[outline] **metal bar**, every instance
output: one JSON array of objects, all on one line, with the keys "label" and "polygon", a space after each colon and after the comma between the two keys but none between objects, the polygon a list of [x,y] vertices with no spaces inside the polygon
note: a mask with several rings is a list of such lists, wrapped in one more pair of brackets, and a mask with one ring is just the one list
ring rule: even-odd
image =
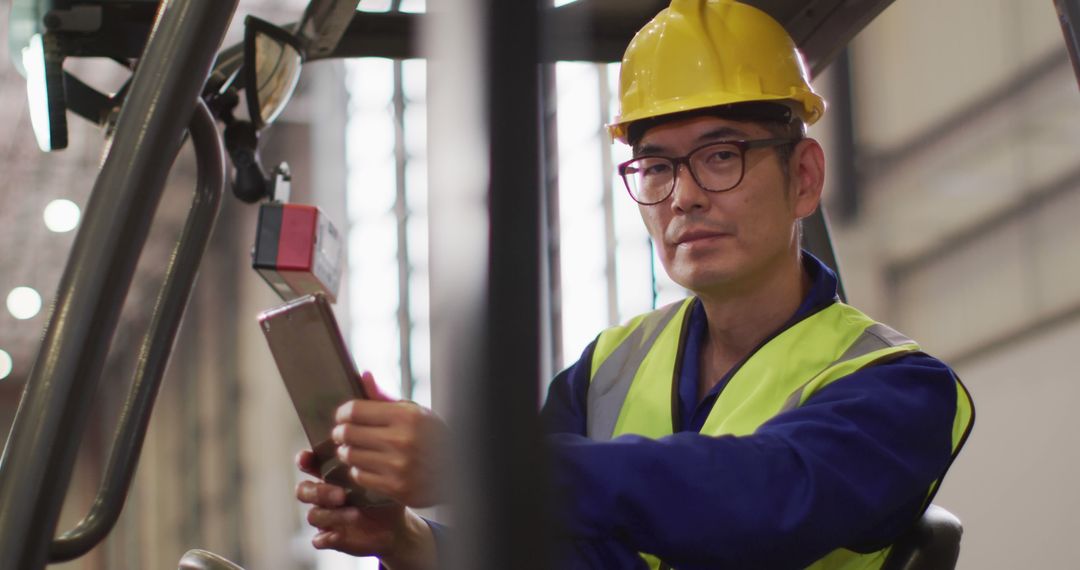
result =
[{"label": "metal bar", "polygon": [[893,0],[820,0],[815,2],[789,3],[800,7],[800,11],[794,18],[782,22],[798,45],[808,62],[812,77],[816,77],[828,67],[836,55],[848,45],[854,37],[891,4]]},{"label": "metal bar", "polygon": [[[840,218],[845,221],[853,220],[858,211],[859,177],[851,92],[850,60],[848,52],[844,51],[840,56],[836,73],[835,102],[840,111],[839,115],[837,143],[841,159],[839,191]],[[841,300],[846,300],[846,293],[836,253],[832,243],[829,223],[825,211],[825,207],[822,203],[813,214],[802,221],[803,247],[831,268],[837,276],[837,294]]]},{"label": "metal bar", "polygon": [[607,65],[597,64],[599,115],[601,119],[601,134],[599,138],[601,156],[602,188],[602,201],[605,235],[605,272],[607,287],[608,325],[612,326],[619,323],[618,288],[617,259],[616,253],[617,243],[614,210],[614,191],[613,176],[614,168],[611,152],[610,138],[603,131],[611,119],[609,109],[611,98]]},{"label": "metal bar", "polygon": [[[652,6],[634,8],[632,12],[617,18],[596,18],[586,1],[545,10],[546,17],[552,18],[548,40],[543,47],[540,57],[543,62],[569,61],[620,62],[626,46],[639,28],[667,4],[667,0],[660,0]],[[417,33],[424,25],[429,15],[397,12],[377,13],[356,12],[335,50],[325,55],[309,54],[309,61],[329,58],[379,57],[402,59],[423,57],[416,41]]]},{"label": "metal bar", "polygon": [[309,61],[326,58],[383,57],[397,59],[408,59],[422,56],[415,41],[416,33],[426,16],[402,12],[373,13],[357,12],[353,17],[344,34],[332,52],[324,56],[309,53]]},{"label": "metal bar", "polygon": [[409,283],[410,279],[410,264],[408,248],[408,231],[409,213],[406,188],[406,165],[408,158],[406,154],[404,117],[405,111],[405,100],[403,91],[402,60],[394,60],[393,65],[393,105],[395,129],[394,148],[396,184],[396,198],[394,206],[397,232],[398,306],[397,312],[398,322],[402,397],[411,400],[413,396],[414,380],[412,369],[412,352],[411,345],[412,329],[411,304]]},{"label": "metal bar", "polygon": [[1054,4],[1058,14],[1068,52],[1078,83],[1080,83],[1080,28],[1080,0],[1054,0]]},{"label": "metal bar", "polygon": [[62,41],[65,54],[69,57],[110,57],[118,59],[131,59],[140,57],[144,49],[159,7],[157,2],[96,2],[97,6],[101,11],[101,27],[89,33],[63,29]]},{"label": "metal bar", "polygon": [[53,541],[49,552],[50,562],[68,561],[83,555],[105,538],[120,516],[145,438],[154,404],[175,338],[218,212],[224,187],[224,152],[213,117],[205,104],[199,101],[191,122],[190,130],[198,164],[198,180],[193,202],[185,225],[173,251],[155,307],[150,327],[144,337],[131,390],[121,412],[107,466],[102,482],[89,514],[72,529]]},{"label": "metal bar", "polygon": [[[559,370],[564,366],[562,331],[563,327],[562,308],[560,209],[559,175],[557,77],[555,64],[544,64],[540,66],[543,76],[542,88],[544,95],[542,117],[543,163],[543,225],[545,230],[544,251],[546,275],[545,282],[547,297],[544,326],[547,330],[547,340],[550,344],[548,354],[550,366],[549,373]],[[542,378],[549,378],[551,374],[543,374]]]},{"label": "metal bar", "polygon": [[542,61],[567,61],[617,62],[621,60],[627,45],[639,29],[669,4],[669,0],[638,0],[632,3],[620,0],[588,0],[545,10],[546,17],[550,22],[546,30],[547,34],[541,53]]},{"label": "metal bar", "polygon": [[[179,379],[181,384],[177,406],[179,413],[177,430],[182,434],[180,444],[172,455],[183,468],[176,483],[177,495],[188,499],[179,512],[176,534],[180,542],[187,545],[204,544],[206,527],[203,516],[207,509],[204,491],[206,484],[201,477],[207,460],[201,451],[202,443],[208,439],[202,420],[202,407],[199,396],[206,393],[200,389],[200,375],[196,366],[185,366],[180,370]],[[189,362],[195,362],[201,356],[199,342],[192,340],[179,345],[178,359]],[[187,321],[195,325],[200,315],[196,313]],[[193,329],[198,330],[197,324]]]},{"label": "metal bar", "polygon": [[[431,373],[433,408],[455,426],[450,448],[441,459],[449,466],[445,490],[455,505],[469,505],[484,492],[476,486],[469,460],[473,443],[463,432],[476,419],[470,416],[474,404],[468,401],[472,390],[477,390],[475,378],[484,373],[488,240],[488,219],[487,202],[488,142],[484,131],[486,107],[482,85],[483,22],[478,18],[478,0],[448,0],[430,5],[421,45],[427,61],[427,85],[440,87],[428,90],[428,192],[430,285]],[[465,538],[470,536],[467,519],[462,519],[448,553],[449,568],[469,569],[472,559]]]},{"label": "metal bar", "polygon": [[812,215],[802,221],[803,227],[803,247],[833,270],[837,277],[837,292],[840,300],[846,300],[846,295],[837,258],[831,240],[829,226],[824,210],[824,206],[822,204]]},{"label": "metal bar", "polygon": [[92,122],[96,125],[101,125],[113,102],[111,98],[104,95],[69,73],[65,71],[63,75],[66,106],[68,110]]},{"label": "metal bar", "polygon": [[832,210],[842,224],[854,221],[858,215],[861,205],[859,171],[859,147],[856,143],[856,133],[853,100],[853,90],[850,59],[850,52],[848,47],[836,57],[832,77],[831,112],[836,119],[836,147],[839,160],[836,208]]},{"label": "metal bar", "polygon": [[470,570],[547,568],[547,495],[538,414],[540,355],[541,160],[538,49],[539,3],[506,2],[501,0],[460,0],[442,3],[428,15],[434,20],[426,48],[431,58],[429,85],[440,85],[430,100],[432,312],[433,369],[441,382],[452,382],[456,492],[453,497],[456,525],[450,567]]},{"label": "metal bar", "polygon": [[478,377],[473,395],[478,431],[467,434],[477,445],[469,459],[478,471],[475,482],[484,492],[481,500],[466,511],[479,534],[474,536],[475,569],[547,569],[546,474],[544,470],[539,417],[540,319],[541,191],[542,179],[540,137],[541,109],[539,27],[541,1],[515,2],[484,0],[482,19],[487,22],[485,54],[485,83],[490,164],[489,201],[490,235],[487,326],[487,373]]},{"label": "metal bar", "polygon": [[360,0],[310,0],[305,10],[297,31],[298,35],[305,47],[308,55],[313,56],[318,56],[332,53],[350,24],[346,20],[357,13],[357,6]]},{"label": "metal bar", "polygon": [[165,2],[132,82],[132,90],[120,113],[114,137],[95,185],[62,279],[44,340],[28,381],[0,463],[0,568],[38,569],[45,566],[49,548],[73,469],[77,450],[87,417],[87,403],[95,394],[107,350],[169,170],[179,150],[200,92],[238,0],[172,0]]},{"label": "metal bar", "polygon": [[[639,0],[632,3],[615,0],[596,1],[592,0],[571,3],[557,8],[544,8],[543,13],[550,21],[548,39],[540,53],[541,62],[578,61],[609,62],[620,61],[627,44],[639,29],[668,4],[668,0]],[[893,0],[819,0],[799,3],[770,0],[755,0],[750,2],[768,12],[784,25],[803,51],[815,76],[824,70],[844,46],[873,19],[891,4]],[[410,58],[419,56],[413,37],[427,15],[396,12],[380,13],[357,12],[354,16],[336,48],[327,55],[313,55],[311,59],[372,56],[394,58]]]}]

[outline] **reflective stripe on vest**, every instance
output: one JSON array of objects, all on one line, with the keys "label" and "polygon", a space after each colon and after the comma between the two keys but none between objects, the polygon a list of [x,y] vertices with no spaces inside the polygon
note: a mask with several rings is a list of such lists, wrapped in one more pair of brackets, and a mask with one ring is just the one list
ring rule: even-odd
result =
[{"label": "reflective stripe on vest", "polygon": [[[672,304],[632,320],[626,325],[609,329],[601,334],[594,349],[590,384],[587,394],[587,434],[589,438],[599,441],[611,439],[615,429],[617,420],[635,376],[653,369],[655,362],[659,361],[661,372],[671,378],[674,362],[669,366],[663,359],[665,354],[646,363],[646,359],[658,347],[662,347],[663,352],[677,351],[683,319],[675,316],[684,316],[693,298]],[[665,341],[657,343],[662,332]],[[667,400],[670,409],[670,395]]]},{"label": "reflective stripe on vest", "polygon": [[[706,435],[749,435],[775,415],[796,408],[823,387],[857,370],[921,350],[914,341],[839,301],[789,327],[764,344],[739,366],[719,395],[700,432]],[[599,442],[626,434],[635,434],[656,439],[673,433],[673,391],[686,322],[693,297],[630,320],[627,324],[604,331],[598,338],[594,349],[587,403],[587,436]],[[880,568],[888,553],[888,548],[865,555],[839,548],[809,567],[815,570],[859,570]],[[971,424],[970,397],[957,381],[958,396],[953,438],[954,457]],[[643,554],[651,568],[660,568],[660,560]],[[929,488],[927,504],[937,484]]]}]

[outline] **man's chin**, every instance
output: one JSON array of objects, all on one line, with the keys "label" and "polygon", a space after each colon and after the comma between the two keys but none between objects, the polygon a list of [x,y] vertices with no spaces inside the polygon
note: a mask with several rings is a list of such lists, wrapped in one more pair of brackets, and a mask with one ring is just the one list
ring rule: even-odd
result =
[{"label": "man's chin", "polygon": [[671,275],[673,281],[684,288],[696,294],[712,292],[729,288],[738,281],[738,272],[725,268],[696,268],[692,271],[682,272]]}]

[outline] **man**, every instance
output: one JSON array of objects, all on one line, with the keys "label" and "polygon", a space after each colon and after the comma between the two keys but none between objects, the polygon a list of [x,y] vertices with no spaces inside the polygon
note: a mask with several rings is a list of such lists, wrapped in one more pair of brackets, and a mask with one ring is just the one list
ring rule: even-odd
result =
[{"label": "man", "polygon": [[[880,569],[893,542],[919,518],[970,430],[974,411],[966,391],[945,364],[921,352],[916,343],[837,300],[835,274],[799,247],[800,221],[818,208],[825,170],[822,147],[803,132],[824,113],[824,101],[808,86],[803,62],[783,28],[761,10],[729,0],[676,0],[636,35],[625,54],[621,76],[621,117],[611,128],[614,137],[633,146],[634,158],[618,167],[670,277],[694,296],[602,332],[575,364],[554,379],[543,413],[549,427],[554,479],[566,541],[561,568],[767,568]],[[415,446],[439,431],[437,420],[413,405],[388,402],[352,402],[341,408],[335,436],[343,460],[357,467],[356,479],[416,507],[436,501],[417,478]],[[328,485],[306,483],[297,492],[301,500],[313,504],[311,522],[322,529],[315,546],[382,555],[392,569],[433,563],[433,536],[427,524],[404,509],[395,509],[392,524],[369,520],[371,515],[341,508]],[[356,524],[372,525],[389,539],[368,545]]]}]

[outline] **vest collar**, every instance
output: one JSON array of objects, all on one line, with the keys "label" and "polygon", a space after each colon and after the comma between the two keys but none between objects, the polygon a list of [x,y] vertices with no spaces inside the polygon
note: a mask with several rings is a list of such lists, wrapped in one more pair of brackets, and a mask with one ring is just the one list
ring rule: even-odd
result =
[{"label": "vest collar", "polygon": [[[730,378],[732,372],[738,369],[738,364],[714,386],[701,402],[697,401],[698,379],[700,368],[700,352],[707,329],[707,320],[702,304],[696,299],[689,312],[683,339],[685,345],[678,373],[677,405],[678,423],[682,429],[696,431],[700,430],[718,395]],[[832,270],[808,251],[802,250],[803,267],[810,279],[811,285],[809,292],[791,318],[768,338],[773,338],[802,319],[838,301],[837,289],[838,279]]]}]

